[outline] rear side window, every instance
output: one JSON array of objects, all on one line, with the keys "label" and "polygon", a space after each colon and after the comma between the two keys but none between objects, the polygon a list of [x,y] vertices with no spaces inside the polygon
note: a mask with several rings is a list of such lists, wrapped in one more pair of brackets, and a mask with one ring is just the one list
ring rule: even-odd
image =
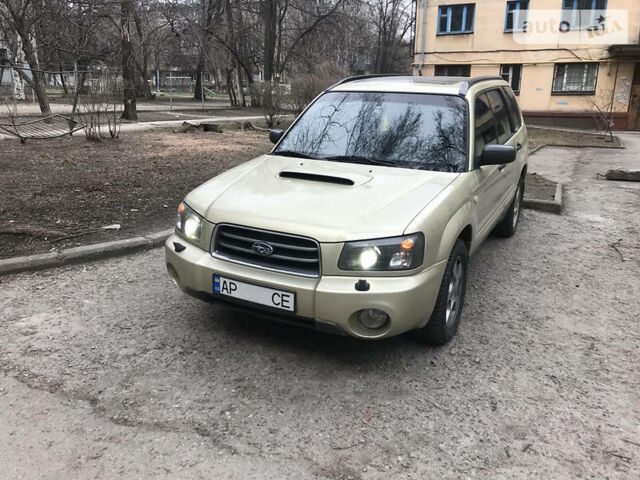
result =
[{"label": "rear side window", "polygon": [[494,118],[487,95],[484,93],[476,97],[475,106],[475,137],[474,150],[476,158],[481,154],[486,144],[498,144],[497,132]]},{"label": "rear side window", "polygon": [[510,113],[513,128],[513,132],[515,132],[521,128],[522,124],[522,120],[520,110],[515,96],[512,91],[508,88],[503,88],[502,90],[505,96]]},{"label": "rear side window", "polygon": [[503,145],[512,135],[512,126],[509,112],[502,94],[498,88],[487,92],[487,97],[488,97],[494,114],[498,136],[498,142]]}]

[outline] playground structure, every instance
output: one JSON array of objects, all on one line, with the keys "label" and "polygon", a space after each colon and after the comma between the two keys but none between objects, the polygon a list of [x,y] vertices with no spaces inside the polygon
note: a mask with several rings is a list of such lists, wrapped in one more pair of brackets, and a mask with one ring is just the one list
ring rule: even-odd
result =
[{"label": "playground structure", "polygon": [[11,123],[0,123],[0,130],[20,139],[21,143],[25,143],[27,139],[50,139],[62,137],[67,135],[71,136],[75,132],[85,128],[84,124],[63,115],[57,114],[24,122],[16,122],[14,117],[10,117]]}]

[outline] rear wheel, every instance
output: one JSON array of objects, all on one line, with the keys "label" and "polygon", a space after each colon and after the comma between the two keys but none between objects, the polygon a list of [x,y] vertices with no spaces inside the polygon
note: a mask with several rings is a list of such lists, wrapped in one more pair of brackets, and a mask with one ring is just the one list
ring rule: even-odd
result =
[{"label": "rear wheel", "polygon": [[462,313],[466,289],[468,258],[468,250],[464,242],[458,238],[449,256],[434,309],[428,323],[422,329],[418,330],[418,334],[424,341],[434,344],[445,344],[456,334]]},{"label": "rear wheel", "polygon": [[521,178],[518,185],[515,195],[503,220],[495,227],[494,232],[497,235],[503,237],[510,237],[514,235],[516,231],[521,211],[522,199],[524,191],[524,178]]}]

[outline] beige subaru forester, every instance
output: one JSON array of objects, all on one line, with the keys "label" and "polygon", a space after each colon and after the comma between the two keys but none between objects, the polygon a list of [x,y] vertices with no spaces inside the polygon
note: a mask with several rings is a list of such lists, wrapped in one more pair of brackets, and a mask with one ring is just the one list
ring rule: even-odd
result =
[{"label": "beige subaru forester", "polygon": [[366,339],[377,339],[415,330],[427,342],[442,344],[453,338],[458,328],[464,304],[469,257],[491,232],[507,237],[515,234],[523,195],[528,153],[527,133],[514,95],[508,84],[500,78],[367,76],[347,78],[319,95],[285,133],[274,129],[269,135],[276,145],[272,152],[227,171],[192,191],[179,206],[176,231],[166,242],[166,263],[170,275],[180,289],[201,299],[220,302],[286,322]]}]

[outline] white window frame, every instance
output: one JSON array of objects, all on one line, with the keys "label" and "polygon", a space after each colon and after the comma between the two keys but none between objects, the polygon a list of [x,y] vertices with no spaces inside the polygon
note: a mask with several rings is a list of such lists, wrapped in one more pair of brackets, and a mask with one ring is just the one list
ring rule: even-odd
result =
[{"label": "white window frame", "polygon": [[[595,95],[599,71],[599,63],[593,62],[586,62],[584,63],[561,63],[555,64],[552,85],[552,95]],[[566,87],[569,70],[569,66],[573,65],[583,65],[583,83],[582,81],[583,89],[581,90],[568,90]],[[595,70],[593,86],[593,90],[584,90],[584,86],[587,85],[589,68],[590,65],[595,65]],[[557,90],[555,89],[557,74],[558,76],[558,67],[564,64],[564,70],[562,80],[562,90]]]},{"label": "white window frame", "polygon": [[[523,65],[521,64],[502,64],[500,67],[500,76],[508,82],[514,93],[514,94],[519,95],[522,81]],[[519,82],[517,86],[517,89],[513,88],[513,73],[514,67],[520,67],[520,73]],[[506,73],[507,78],[504,78]],[[504,70],[506,66],[506,71]]]}]

